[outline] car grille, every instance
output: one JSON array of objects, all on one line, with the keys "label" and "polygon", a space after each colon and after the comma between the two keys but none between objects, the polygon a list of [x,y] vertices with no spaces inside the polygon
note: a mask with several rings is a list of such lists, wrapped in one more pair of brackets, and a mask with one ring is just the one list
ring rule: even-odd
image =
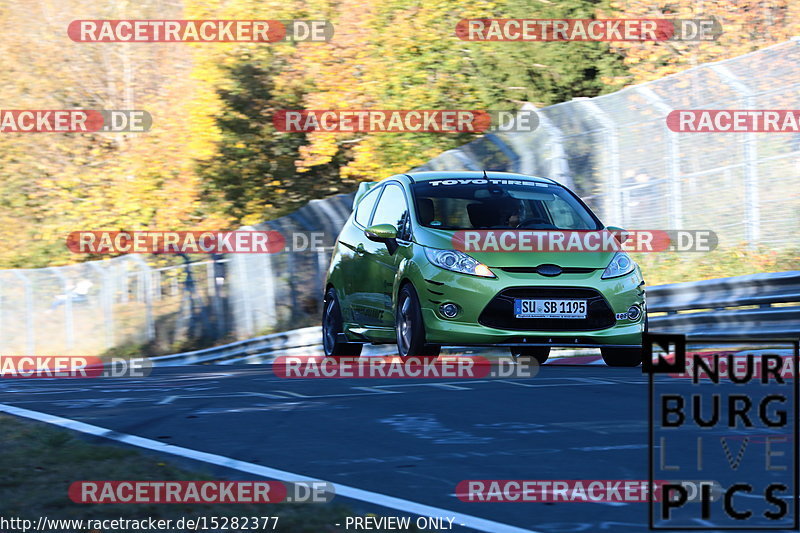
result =
[{"label": "car grille", "polygon": [[[598,268],[578,267],[561,267],[561,274],[582,274],[595,272]],[[538,273],[537,268],[539,267],[501,267],[500,270],[511,273]]]},{"label": "car grille", "polygon": [[[565,287],[517,287],[503,290],[494,297],[484,309],[478,318],[478,322],[485,326],[501,329],[534,331],[538,330],[547,331],[567,331],[596,330],[603,329],[613,326],[616,322],[614,314],[608,303],[599,291],[589,288]],[[514,298],[551,299],[587,299],[587,318],[583,319],[528,318],[514,318]]]}]

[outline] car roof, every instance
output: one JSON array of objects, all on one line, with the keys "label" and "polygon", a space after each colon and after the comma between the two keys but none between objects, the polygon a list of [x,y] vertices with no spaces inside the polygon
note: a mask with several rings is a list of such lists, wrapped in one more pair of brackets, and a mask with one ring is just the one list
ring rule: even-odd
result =
[{"label": "car roof", "polygon": [[494,171],[423,171],[407,173],[404,175],[416,182],[423,181],[429,181],[439,179],[480,179],[485,177],[489,179],[503,179],[526,180],[544,183],[558,183],[549,178],[514,173]]}]

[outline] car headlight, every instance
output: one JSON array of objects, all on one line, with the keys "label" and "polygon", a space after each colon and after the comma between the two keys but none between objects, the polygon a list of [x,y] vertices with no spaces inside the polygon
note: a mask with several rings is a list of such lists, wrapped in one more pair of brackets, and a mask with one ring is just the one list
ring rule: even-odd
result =
[{"label": "car headlight", "polygon": [[495,278],[494,273],[485,265],[463,252],[455,250],[444,250],[425,247],[424,250],[426,256],[431,263],[441,268],[455,272],[484,277]]},{"label": "car headlight", "polygon": [[628,274],[634,270],[636,266],[634,262],[626,252],[617,252],[612,259],[601,276],[602,279],[614,278]]}]

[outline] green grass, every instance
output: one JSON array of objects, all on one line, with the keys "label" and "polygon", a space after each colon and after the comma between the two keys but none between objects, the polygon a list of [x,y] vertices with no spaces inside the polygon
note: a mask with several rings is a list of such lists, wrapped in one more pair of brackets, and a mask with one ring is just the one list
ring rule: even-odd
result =
[{"label": "green grass", "polygon": [[175,465],[163,458],[116,445],[94,444],[85,441],[75,433],[39,423],[0,414],[0,504],[0,516],[7,518],[16,517],[36,521],[41,516],[53,519],[112,519],[117,518],[138,519],[147,518],[176,520],[182,518],[237,516],[279,516],[276,531],[299,533],[334,533],[342,530],[336,523],[344,523],[345,516],[353,516],[354,510],[334,502],[327,504],[227,504],[112,504],[94,505],[73,503],[68,497],[68,488],[72,482],[83,480],[203,480],[220,479],[202,471],[191,471]]}]

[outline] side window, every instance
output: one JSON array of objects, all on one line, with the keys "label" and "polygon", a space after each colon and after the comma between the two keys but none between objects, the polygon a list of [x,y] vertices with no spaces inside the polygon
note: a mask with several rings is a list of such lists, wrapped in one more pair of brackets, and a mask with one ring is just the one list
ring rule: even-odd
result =
[{"label": "side window", "polygon": [[370,191],[362,198],[357,207],[355,217],[355,221],[359,224],[365,227],[369,225],[369,219],[376,201],[378,197],[379,187],[377,187]]},{"label": "side window", "polygon": [[404,193],[401,187],[397,185],[387,184],[379,201],[372,224],[393,224],[398,230],[398,237],[406,241],[409,236],[409,216],[408,209]]}]

